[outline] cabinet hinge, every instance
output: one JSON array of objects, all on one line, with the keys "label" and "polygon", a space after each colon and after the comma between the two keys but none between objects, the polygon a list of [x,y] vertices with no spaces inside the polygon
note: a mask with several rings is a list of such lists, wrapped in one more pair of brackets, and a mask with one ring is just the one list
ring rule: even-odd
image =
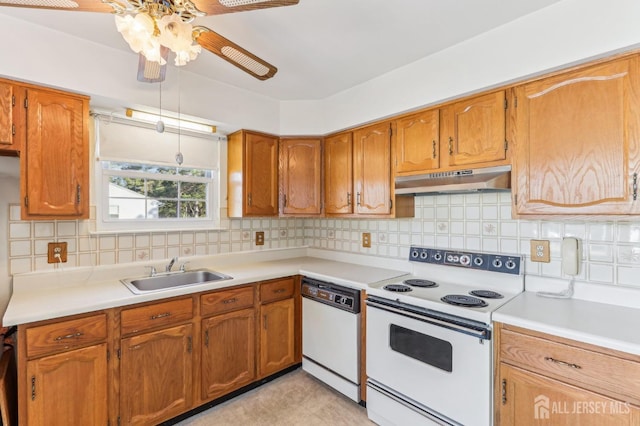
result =
[{"label": "cabinet hinge", "polygon": [[505,97],[504,102],[504,108],[505,110],[508,109],[508,101]]},{"label": "cabinet hinge", "polygon": [[77,184],[76,191],[76,204],[79,205],[81,201],[81,185],[79,184]]},{"label": "cabinet hinge", "polygon": [[392,135],[392,127],[390,126],[388,130],[389,137],[393,136]]},{"label": "cabinet hinge", "polygon": [[36,397],[36,380],[35,376],[32,376],[31,379],[31,400],[34,401]]},{"label": "cabinet hinge", "polygon": [[517,205],[518,203],[518,195],[516,194],[514,194],[514,204]]},{"label": "cabinet hinge", "polygon": [[28,98],[25,98],[24,103],[24,108],[28,108]]},{"label": "cabinet hinge", "polygon": [[507,383],[506,384],[506,379],[503,379],[502,382],[502,387],[501,391],[502,395],[502,404],[505,405],[507,401],[507,391],[506,387]]},{"label": "cabinet hinge", "polygon": [[12,136],[15,136],[16,132],[16,128],[15,124],[12,124]]},{"label": "cabinet hinge", "polygon": [[12,106],[15,106],[15,95],[12,95]]},{"label": "cabinet hinge", "polygon": [[205,332],[205,340],[204,345],[208,347],[209,343],[209,332],[207,329]]},{"label": "cabinet hinge", "polygon": [[518,99],[517,97],[514,97],[514,108],[517,108],[518,102],[517,103]]},{"label": "cabinet hinge", "polygon": [[188,353],[191,353],[192,351],[192,337],[190,336],[188,336],[187,341],[187,349]]},{"label": "cabinet hinge", "polygon": [[117,358],[120,359],[121,359],[121,349],[119,349],[121,348],[117,349]]},{"label": "cabinet hinge", "polygon": [[121,419],[119,415],[117,418],[117,425],[120,426],[121,422]]},{"label": "cabinet hinge", "polygon": [[28,207],[29,203],[28,202],[28,196],[25,196],[24,201],[25,207]]},{"label": "cabinet hinge", "polygon": [[507,151],[508,149],[508,142],[506,139],[504,142],[504,150]]},{"label": "cabinet hinge", "polygon": [[632,185],[633,193],[633,200],[636,201],[638,196],[638,173],[634,173],[633,176],[633,181]]}]

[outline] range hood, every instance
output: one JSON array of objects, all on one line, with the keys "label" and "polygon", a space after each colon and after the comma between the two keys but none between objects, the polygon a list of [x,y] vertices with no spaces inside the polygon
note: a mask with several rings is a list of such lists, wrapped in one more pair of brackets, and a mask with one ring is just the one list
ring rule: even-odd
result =
[{"label": "range hood", "polygon": [[509,191],[511,187],[511,166],[499,166],[495,167],[462,170],[396,177],[395,182],[395,192],[397,195],[406,194],[437,194],[454,193],[477,192],[498,192]]}]

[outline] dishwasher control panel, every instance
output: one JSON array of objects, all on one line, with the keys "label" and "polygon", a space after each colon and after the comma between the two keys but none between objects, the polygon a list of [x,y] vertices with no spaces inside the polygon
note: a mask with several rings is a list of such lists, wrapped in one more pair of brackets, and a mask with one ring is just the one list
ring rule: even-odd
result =
[{"label": "dishwasher control panel", "polygon": [[331,306],[351,312],[356,313],[360,313],[360,290],[353,289],[326,282],[308,278],[303,278],[301,291],[302,296]]}]

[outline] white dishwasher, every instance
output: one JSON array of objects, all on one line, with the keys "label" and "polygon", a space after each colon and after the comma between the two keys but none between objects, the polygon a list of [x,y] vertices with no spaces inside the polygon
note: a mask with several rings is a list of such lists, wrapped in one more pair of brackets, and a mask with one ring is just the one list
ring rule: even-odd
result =
[{"label": "white dishwasher", "polygon": [[303,357],[302,368],[306,371],[356,402],[360,402],[360,291],[331,283],[305,277],[302,281],[302,349]]}]

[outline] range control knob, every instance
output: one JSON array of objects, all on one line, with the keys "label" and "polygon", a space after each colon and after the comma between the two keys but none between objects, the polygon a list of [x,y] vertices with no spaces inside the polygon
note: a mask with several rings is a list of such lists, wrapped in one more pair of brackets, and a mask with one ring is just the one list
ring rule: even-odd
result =
[{"label": "range control knob", "polygon": [[428,252],[425,250],[420,253],[420,259],[427,259],[428,255]]},{"label": "range control knob", "polygon": [[508,269],[512,270],[516,267],[516,263],[511,259],[510,259],[505,262],[505,267]]},{"label": "range control knob", "polygon": [[436,261],[438,261],[442,260],[442,254],[438,252],[434,254],[433,257]]},{"label": "range control knob", "polygon": [[471,257],[468,255],[461,255],[459,259],[461,265],[467,266],[470,265],[471,261]]},{"label": "range control knob", "polygon": [[416,259],[419,257],[419,253],[418,250],[413,250],[411,253],[411,258]]},{"label": "range control knob", "polygon": [[494,259],[492,263],[492,265],[496,268],[501,268],[503,264],[502,260],[500,259]]},{"label": "range control knob", "polygon": [[482,266],[484,262],[484,261],[482,257],[475,257],[473,260],[474,265],[478,266]]}]

